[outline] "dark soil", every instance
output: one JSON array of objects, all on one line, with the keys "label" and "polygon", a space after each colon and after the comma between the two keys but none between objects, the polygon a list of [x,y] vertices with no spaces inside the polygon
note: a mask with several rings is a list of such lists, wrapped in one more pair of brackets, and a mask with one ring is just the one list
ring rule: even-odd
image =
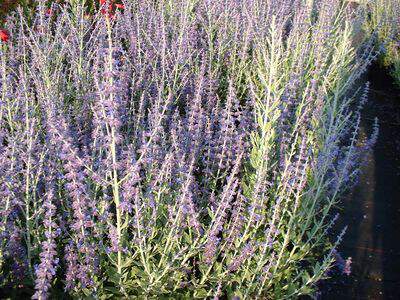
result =
[{"label": "dark soil", "polygon": [[352,257],[353,262],[351,275],[336,274],[326,285],[328,286],[322,294],[321,299],[371,299],[375,300],[386,299],[400,299],[400,137],[400,90],[393,85],[393,81],[386,70],[381,69],[376,65],[371,68],[367,78],[371,84],[370,99],[364,110],[362,122],[361,134],[369,135],[372,129],[374,118],[378,116],[380,129],[378,140],[373,152],[367,154],[367,162],[363,169],[359,182],[348,199],[345,199],[341,213],[341,227],[348,225],[348,229],[339,250],[344,258]]}]

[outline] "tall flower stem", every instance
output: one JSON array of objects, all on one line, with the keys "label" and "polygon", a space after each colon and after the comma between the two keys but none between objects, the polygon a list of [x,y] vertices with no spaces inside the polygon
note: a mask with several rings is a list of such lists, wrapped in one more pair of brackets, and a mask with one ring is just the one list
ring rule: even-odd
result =
[{"label": "tall flower stem", "polygon": [[[117,271],[119,275],[122,275],[122,260],[121,239],[122,231],[121,227],[122,221],[122,216],[120,206],[120,196],[118,175],[117,168],[116,136],[116,129],[114,124],[111,124],[110,127],[111,140],[110,147],[112,162],[112,182],[113,198],[115,206],[116,212],[116,225],[118,241],[117,264]],[[112,48],[113,50],[112,31],[111,23],[109,17],[106,17],[106,21],[108,38],[108,66],[110,74],[109,78],[108,78],[110,86],[113,86],[114,82],[112,75],[113,65]],[[114,95],[112,91],[109,96],[111,104],[114,99]]]}]

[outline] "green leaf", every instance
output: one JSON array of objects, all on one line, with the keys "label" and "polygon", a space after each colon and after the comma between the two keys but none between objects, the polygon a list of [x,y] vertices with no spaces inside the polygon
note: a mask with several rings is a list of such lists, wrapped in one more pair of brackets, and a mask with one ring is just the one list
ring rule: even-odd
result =
[{"label": "green leaf", "polygon": [[207,297],[208,295],[208,293],[206,289],[202,288],[198,289],[197,288],[194,294],[194,297],[197,298],[203,298],[203,299]]}]

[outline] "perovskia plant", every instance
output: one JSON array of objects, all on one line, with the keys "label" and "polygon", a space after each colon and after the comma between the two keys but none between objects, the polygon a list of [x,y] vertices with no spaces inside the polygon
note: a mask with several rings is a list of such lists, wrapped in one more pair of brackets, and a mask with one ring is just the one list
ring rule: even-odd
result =
[{"label": "perovskia plant", "polygon": [[46,15],[44,4],[40,0],[32,26],[28,25],[21,12],[8,18],[10,41],[1,45],[0,158],[0,206],[1,210],[0,285],[7,289],[22,285],[37,299],[45,299],[62,289],[75,298],[156,297],[185,298],[228,297],[291,298],[315,292],[316,283],[325,277],[333,262],[335,249],[341,237],[330,243],[329,230],[336,218],[330,215],[345,188],[356,178],[363,151],[373,144],[376,132],[362,150],[356,143],[360,111],[368,90],[352,92],[356,81],[376,56],[369,44],[352,46],[352,17],[345,5],[327,0],[307,1],[293,0],[271,1],[216,1],[198,0],[124,2],[124,8],[113,15],[99,13],[88,18],[83,0],[52,7],[53,15]]}]

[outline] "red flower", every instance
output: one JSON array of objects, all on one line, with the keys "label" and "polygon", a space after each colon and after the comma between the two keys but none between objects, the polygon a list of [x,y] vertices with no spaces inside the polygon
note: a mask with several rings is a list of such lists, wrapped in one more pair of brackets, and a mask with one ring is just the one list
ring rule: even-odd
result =
[{"label": "red flower", "polygon": [[104,0],[99,0],[99,2],[101,6],[105,6],[108,2],[108,8],[103,8],[101,9],[101,13],[104,15],[106,15],[111,18],[113,18],[116,9],[124,9],[124,5],[123,4],[115,3],[115,0],[108,0],[110,1]]},{"label": "red flower", "polygon": [[9,34],[7,30],[1,29],[0,30],[0,39],[1,41],[6,43],[7,42],[9,38]]}]

